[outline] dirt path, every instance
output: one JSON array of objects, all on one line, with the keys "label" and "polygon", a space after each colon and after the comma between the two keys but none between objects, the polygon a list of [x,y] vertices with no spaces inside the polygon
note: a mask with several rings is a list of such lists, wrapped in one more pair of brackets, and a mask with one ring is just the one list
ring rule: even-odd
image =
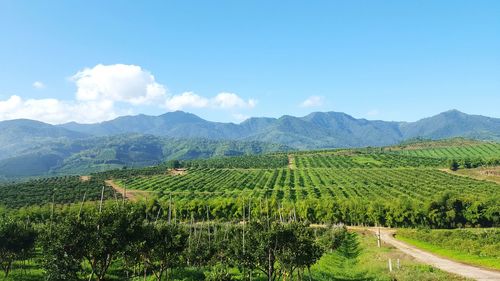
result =
[{"label": "dirt path", "polygon": [[456,171],[452,171],[448,169],[440,169],[440,170],[456,176],[459,176],[471,178],[479,180],[484,180],[494,182],[498,184],[500,184],[500,167],[480,167],[482,168],[464,169],[460,169]]},{"label": "dirt path", "polygon": [[122,196],[131,201],[137,201],[141,198],[147,197],[147,192],[145,191],[131,190],[127,190],[121,187],[112,180],[106,180],[105,182],[108,186],[112,187],[115,191],[121,194]]},{"label": "dirt path", "polygon": [[[500,272],[481,268],[474,266],[464,264],[446,259],[424,251],[400,241],[394,238],[394,230],[380,228],[381,241],[392,245],[401,251],[413,257],[417,260],[448,272],[477,280],[484,281],[500,280]],[[370,228],[371,231],[377,233],[378,229],[374,228]]]},{"label": "dirt path", "polygon": [[295,160],[293,155],[291,154],[289,154],[288,157],[288,169],[292,169],[291,170],[296,168],[294,160]]},{"label": "dirt path", "polygon": [[91,176],[90,176],[86,175],[88,176],[80,176],[80,181],[85,182],[90,180],[91,178]]}]

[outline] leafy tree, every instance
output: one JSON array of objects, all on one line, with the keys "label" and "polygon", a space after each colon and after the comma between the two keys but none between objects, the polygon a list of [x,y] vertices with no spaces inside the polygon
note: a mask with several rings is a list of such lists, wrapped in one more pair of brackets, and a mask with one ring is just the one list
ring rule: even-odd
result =
[{"label": "leafy tree", "polygon": [[182,167],[182,163],[178,160],[169,160],[167,163],[167,167],[171,169],[175,169],[180,168]]},{"label": "leafy tree", "polygon": [[[42,265],[45,271],[46,280],[50,281],[79,280],[79,276],[83,272],[82,263],[84,254],[84,250],[86,242],[86,237],[82,231],[83,227],[81,220],[77,220],[73,218],[67,217],[62,220],[52,225],[46,224],[40,236],[40,243],[42,250]],[[82,218],[85,219],[85,214],[82,214]]]},{"label": "leafy tree", "polygon": [[146,265],[153,273],[158,281],[163,280],[164,273],[168,274],[168,270],[185,265],[182,259],[182,254],[187,247],[188,239],[188,233],[181,226],[174,224],[159,223],[159,224],[149,226],[143,253],[143,258]]},{"label": "leafy tree", "polygon": [[30,226],[8,219],[3,219],[0,222],[0,265],[6,278],[8,277],[14,261],[27,259],[33,255],[36,233]]},{"label": "leafy tree", "polygon": [[457,160],[453,159],[451,161],[450,159],[449,165],[449,169],[453,171],[457,171],[460,165],[459,164]]},{"label": "leafy tree", "polygon": [[133,208],[127,207],[110,208],[103,210],[102,213],[94,213],[85,220],[82,221],[82,228],[79,232],[86,237],[83,254],[84,258],[89,264],[92,270],[90,278],[96,277],[96,280],[103,280],[111,264],[125,251],[127,245],[139,237],[138,232],[142,231],[142,216],[140,212],[136,212]]}]

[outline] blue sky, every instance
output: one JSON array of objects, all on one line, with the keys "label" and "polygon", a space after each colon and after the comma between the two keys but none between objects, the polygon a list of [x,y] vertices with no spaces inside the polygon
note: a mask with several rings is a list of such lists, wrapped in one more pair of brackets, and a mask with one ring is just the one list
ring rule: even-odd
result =
[{"label": "blue sky", "polygon": [[69,121],[90,122],[101,121],[125,114],[157,114],[178,109],[192,112],[210,120],[238,122],[249,116],[305,115],[313,111],[338,111],[369,119],[412,121],[454,108],[468,113],[500,117],[500,1],[433,1],[174,1],[20,1],[0,0],[0,119],[29,118],[55,123]]}]

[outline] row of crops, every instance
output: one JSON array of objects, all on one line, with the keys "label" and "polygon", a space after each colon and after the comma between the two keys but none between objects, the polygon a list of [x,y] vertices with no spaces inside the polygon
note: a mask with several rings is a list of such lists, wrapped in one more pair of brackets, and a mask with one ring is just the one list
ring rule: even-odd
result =
[{"label": "row of crops", "polygon": [[[86,201],[96,200],[100,199],[104,182],[96,179],[82,180],[77,176],[67,176],[65,177],[60,177],[46,178],[18,183],[2,185],[0,188],[0,206],[15,208],[34,205],[41,205],[50,203],[61,204],[83,201],[84,195]],[[111,188],[104,187],[104,198],[113,198],[117,196]]]},{"label": "row of crops", "polygon": [[447,160],[434,158],[417,156],[405,156],[396,154],[382,153],[357,153],[349,155],[340,155],[334,152],[330,153],[324,152],[322,153],[300,154],[294,155],[295,164],[299,168],[334,168],[338,169],[361,168],[374,168],[417,167],[442,167],[446,166]]},{"label": "row of crops", "polygon": [[455,191],[463,195],[469,195],[485,197],[496,195],[500,192],[500,185],[493,183],[455,176],[433,169],[416,168],[370,169],[319,169],[253,169],[245,170],[223,169],[208,169],[190,170],[186,175],[178,176],[160,175],[149,177],[139,177],[123,179],[118,183],[129,189],[137,189],[158,192],[164,196],[172,196],[181,199],[248,196],[254,198],[272,198],[293,202],[311,198],[326,198],[347,199],[351,198],[378,199],[390,200],[394,198],[411,198],[423,201],[438,193],[448,191]]},{"label": "row of crops", "polygon": [[397,153],[408,156],[428,157],[435,158],[443,158],[447,159],[454,158],[481,158],[483,159],[500,158],[500,143],[486,143],[482,144],[473,144],[457,146],[439,147],[428,148],[420,149],[409,149],[401,150],[397,151]]},{"label": "row of crops", "polygon": [[226,157],[206,159],[200,159],[188,161],[185,161],[181,164],[186,167],[197,168],[265,168],[275,168],[286,167],[288,164],[288,158],[286,154],[279,153],[281,154],[253,155],[246,156]]}]

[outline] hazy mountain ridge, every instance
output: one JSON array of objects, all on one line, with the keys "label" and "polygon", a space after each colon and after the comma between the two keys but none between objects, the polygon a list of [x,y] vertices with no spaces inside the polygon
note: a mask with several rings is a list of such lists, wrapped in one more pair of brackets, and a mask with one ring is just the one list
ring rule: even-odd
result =
[{"label": "hazy mountain ridge", "polygon": [[407,139],[422,137],[436,139],[455,137],[469,137],[483,139],[500,139],[500,119],[476,115],[469,115],[453,109],[415,122],[403,122],[357,119],[347,114],[338,112],[315,112],[303,117],[297,117],[286,115],[279,118],[256,117],[248,119],[240,124],[212,122],[203,119],[193,114],[179,111],[166,113],[159,116],[151,116],[141,115],[120,117],[114,120],[95,124],[85,125],[73,123],[64,124],[59,127],[86,134],[103,136],[124,133],[138,133],[172,137],[189,138],[196,137],[212,139],[255,140],[278,143],[303,149],[335,147],[377,146],[394,144]]}]

